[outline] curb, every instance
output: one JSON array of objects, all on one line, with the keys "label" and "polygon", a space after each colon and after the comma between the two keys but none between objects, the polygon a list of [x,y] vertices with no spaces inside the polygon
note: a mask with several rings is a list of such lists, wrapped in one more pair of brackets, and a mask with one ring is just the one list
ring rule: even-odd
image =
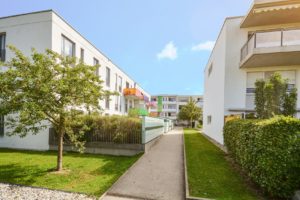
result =
[{"label": "curb", "polygon": [[[188,200],[212,200],[214,199],[204,198],[190,196],[189,192],[188,177],[186,161],[186,156],[185,143],[184,132],[184,128],[183,130],[183,136],[182,134],[183,140],[183,148],[184,164],[184,171],[185,187],[185,199]],[[201,132],[198,130],[197,130],[197,131]]]}]

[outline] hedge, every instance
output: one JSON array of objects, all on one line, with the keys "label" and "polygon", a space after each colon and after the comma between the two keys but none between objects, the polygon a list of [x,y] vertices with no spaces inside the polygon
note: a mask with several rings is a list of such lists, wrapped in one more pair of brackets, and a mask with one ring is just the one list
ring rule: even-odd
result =
[{"label": "hedge", "polygon": [[[88,143],[91,142],[118,143],[116,144],[141,144],[142,123],[140,118],[133,118],[121,116],[110,116],[88,115],[83,115],[79,121],[80,122],[72,122],[70,125],[74,132],[79,132],[84,131],[83,136],[79,139]],[[50,144],[57,144],[56,134],[54,132],[50,138]],[[65,143],[69,143],[68,135],[65,135]]]},{"label": "hedge", "polygon": [[293,195],[295,190],[300,189],[300,120],[290,117],[277,116],[271,119],[261,120],[233,120],[226,123],[224,127],[224,141],[229,153],[232,157],[241,167],[255,183],[259,185],[270,197],[289,198]]}]

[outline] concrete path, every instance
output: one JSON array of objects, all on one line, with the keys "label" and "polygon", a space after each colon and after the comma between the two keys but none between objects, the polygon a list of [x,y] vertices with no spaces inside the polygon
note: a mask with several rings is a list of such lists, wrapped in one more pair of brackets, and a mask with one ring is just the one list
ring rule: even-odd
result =
[{"label": "concrete path", "polygon": [[181,128],[177,128],[162,137],[158,142],[147,154],[143,155],[133,167],[129,170],[127,174],[119,179],[115,185],[111,188],[103,199],[104,200],[146,199],[155,200],[184,200],[184,185],[183,152],[183,142],[182,137],[183,131]]}]

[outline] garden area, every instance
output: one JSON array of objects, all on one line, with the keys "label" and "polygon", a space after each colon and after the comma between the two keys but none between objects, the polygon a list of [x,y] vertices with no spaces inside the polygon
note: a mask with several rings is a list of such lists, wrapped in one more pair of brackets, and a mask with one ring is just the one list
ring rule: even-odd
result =
[{"label": "garden area", "polygon": [[130,157],[84,154],[65,152],[64,155],[64,171],[60,172],[55,172],[56,166],[57,153],[53,151],[42,152],[32,151],[25,151],[0,149],[0,182],[5,183],[9,183],[40,187],[59,190],[84,193],[89,195],[98,197],[104,193],[140,156],[141,155]]},{"label": "garden area", "polygon": [[195,129],[184,129],[184,133],[186,156],[189,190],[190,195],[196,197],[217,199],[220,200],[256,200],[260,198],[255,191],[251,190],[243,179],[243,177],[236,171],[228,160],[226,154],[217,147]]}]

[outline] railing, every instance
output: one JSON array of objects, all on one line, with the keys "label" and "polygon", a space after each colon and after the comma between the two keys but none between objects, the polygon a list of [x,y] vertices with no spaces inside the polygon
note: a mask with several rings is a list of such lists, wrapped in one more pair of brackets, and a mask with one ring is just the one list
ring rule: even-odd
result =
[{"label": "railing", "polygon": [[257,32],[253,34],[242,48],[241,51],[241,61],[243,61],[249,54],[253,52],[254,49],[259,48],[281,47],[286,46],[300,45],[300,29],[283,29],[281,30],[269,31],[261,32]]},{"label": "railing", "polygon": [[6,51],[5,49],[1,49],[0,52],[0,61],[4,62],[5,61],[5,57]]}]

